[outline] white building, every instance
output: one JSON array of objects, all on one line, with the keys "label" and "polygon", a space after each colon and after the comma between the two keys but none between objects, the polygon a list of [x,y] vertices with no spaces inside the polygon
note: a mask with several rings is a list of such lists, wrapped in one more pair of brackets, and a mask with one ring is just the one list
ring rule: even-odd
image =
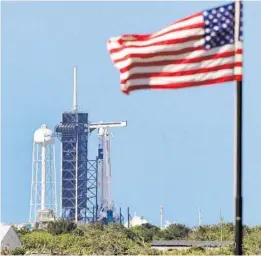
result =
[{"label": "white building", "polygon": [[2,250],[5,248],[12,250],[18,247],[22,247],[22,246],[21,242],[17,234],[14,230],[11,225],[5,225],[7,224],[0,223],[0,232],[1,250]]},{"label": "white building", "polygon": [[165,229],[169,227],[170,225],[175,224],[176,224],[176,222],[172,222],[172,224],[170,221],[166,220],[165,223],[164,227]]},{"label": "white building", "polygon": [[[130,221],[130,227],[138,226],[142,226],[140,225],[145,224],[149,222],[141,216],[141,217],[135,215],[135,216],[132,217]],[[128,225],[128,223],[125,223],[126,228]]]}]

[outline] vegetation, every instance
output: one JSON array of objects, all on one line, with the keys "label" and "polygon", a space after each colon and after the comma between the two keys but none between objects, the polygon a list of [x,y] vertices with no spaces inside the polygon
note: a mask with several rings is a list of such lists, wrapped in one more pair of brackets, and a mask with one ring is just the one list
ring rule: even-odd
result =
[{"label": "vegetation", "polygon": [[[222,226],[218,225],[206,225],[196,228],[190,228],[182,224],[172,224],[165,229],[161,230],[160,228],[150,224],[146,224],[130,228],[129,229],[117,224],[104,225],[100,223],[81,225],[76,225],[75,223],[64,220],[59,220],[54,222],[49,223],[44,230],[35,230],[31,231],[27,228],[16,230],[24,247],[15,249],[11,252],[7,249],[2,250],[3,255],[45,254],[58,255],[89,255],[93,254],[100,255],[158,255],[163,253],[157,250],[151,248],[150,243],[153,240],[176,240],[227,241],[234,241],[234,227],[232,223],[223,223]],[[261,227],[250,227],[244,226],[244,253],[248,255],[261,254]],[[187,250],[171,250],[164,253],[166,255],[233,255],[233,246],[213,250],[209,250],[199,247],[193,247]]]},{"label": "vegetation", "polygon": [[24,255],[26,252],[27,251],[23,248],[16,248],[10,253],[13,255]]}]

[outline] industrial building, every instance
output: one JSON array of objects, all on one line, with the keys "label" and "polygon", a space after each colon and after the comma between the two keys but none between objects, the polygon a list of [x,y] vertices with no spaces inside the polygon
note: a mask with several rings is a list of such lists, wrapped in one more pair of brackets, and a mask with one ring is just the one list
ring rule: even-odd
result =
[{"label": "industrial building", "polygon": [[129,227],[127,226],[131,227],[140,226],[149,222],[145,219],[144,218],[143,216],[139,217],[141,216],[136,216],[136,213],[131,219],[130,217],[129,223],[127,222],[125,223],[125,227]]},{"label": "industrial building", "polygon": [[186,249],[187,250],[191,248],[192,247],[200,247],[206,249],[216,249],[228,246],[233,244],[233,241],[196,241],[176,240],[166,240],[168,241],[160,240],[154,240],[156,241],[152,241],[151,244],[152,248],[155,249],[162,251],[175,250],[182,250]]},{"label": "industrial building", "polygon": [[[61,121],[52,131],[46,125],[42,125],[34,134],[31,194],[29,223],[39,222],[44,223],[58,218],[62,218],[81,223],[85,223],[99,221],[104,221],[105,223],[122,221],[122,215],[115,209],[111,193],[111,171],[110,148],[110,129],[118,127],[127,127],[127,121],[115,122],[90,122],[88,113],[78,111],[77,98],[77,70],[74,66],[73,87],[73,107],[71,111],[63,112]],[[61,161],[60,184],[60,205],[58,214],[56,190],[55,151],[54,145],[55,138],[61,140]],[[93,136],[93,131],[97,131],[97,136],[99,141],[97,147],[97,155],[95,159],[89,159],[88,154],[88,140],[89,136]]]}]

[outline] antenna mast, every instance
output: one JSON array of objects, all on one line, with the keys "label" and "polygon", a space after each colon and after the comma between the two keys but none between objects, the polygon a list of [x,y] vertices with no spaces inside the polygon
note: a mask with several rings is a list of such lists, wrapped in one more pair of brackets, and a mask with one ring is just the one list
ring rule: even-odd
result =
[{"label": "antenna mast", "polygon": [[163,229],[163,205],[161,205],[160,208],[160,228]]},{"label": "antenna mast", "polygon": [[73,67],[74,73],[74,81],[73,96],[73,111],[76,112],[77,112],[77,106],[78,108],[77,103],[77,67],[75,66]]},{"label": "antenna mast", "polygon": [[202,224],[201,210],[202,209],[198,208],[198,225],[201,226]]},{"label": "antenna mast", "polygon": [[220,227],[221,235],[220,233],[221,236],[220,238],[222,242],[223,240],[223,225],[224,217],[223,219],[221,208],[220,211]]}]

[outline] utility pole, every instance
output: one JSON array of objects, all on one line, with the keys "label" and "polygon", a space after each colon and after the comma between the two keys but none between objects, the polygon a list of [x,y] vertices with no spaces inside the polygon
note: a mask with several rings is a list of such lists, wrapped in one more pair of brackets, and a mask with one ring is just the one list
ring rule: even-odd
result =
[{"label": "utility pole", "polygon": [[129,229],[130,227],[130,215],[129,206],[127,209],[127,217],[128,223],[127,221],[128,225],[127,223]]},{"label": "utility pole", "polygon": [[221,232],[220,237],[221,235],[220,240],[223,241],[223,219],[224,221],[221,210],[220,208],[220,230]]},{"label": "utility pole", "polygon": [[199,228],[202,224],[201,211],[200,207],[199,209],[198,207],[198,222]]},{"label": "utility pole", "polygon": [[161,205],[160,208],[160,228],[163,229],[163,205]]}]

